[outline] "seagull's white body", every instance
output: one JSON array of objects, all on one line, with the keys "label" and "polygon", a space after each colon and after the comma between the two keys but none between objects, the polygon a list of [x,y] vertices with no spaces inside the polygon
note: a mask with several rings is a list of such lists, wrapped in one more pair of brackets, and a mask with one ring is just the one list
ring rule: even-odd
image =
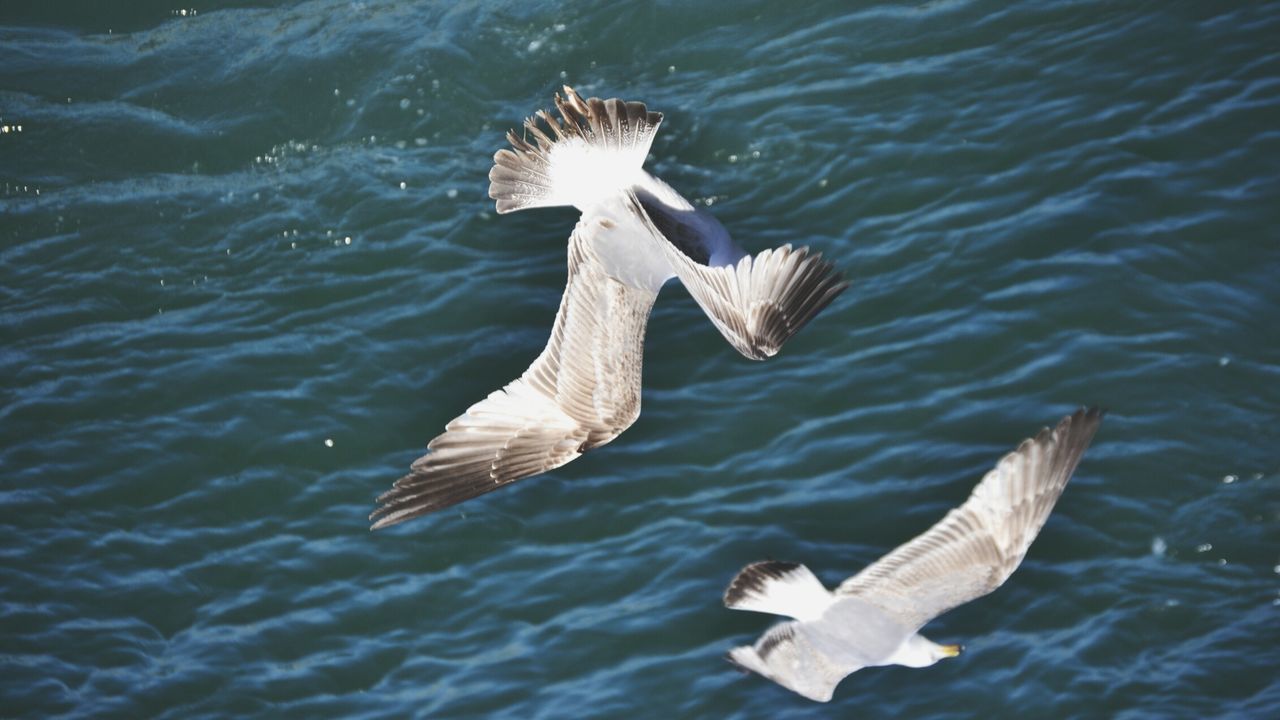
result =
[{"label": "seagull's white body", "polygon": [[499,213],[537,207],[572,205],[583,212],[569,240],[567,284],[548,344],[522,376],[468,409],[427,446],[429,450],[379,501],[383,504],[371,515],[376,529],[444,508],[518,480],[564,465],[588,450],[611,441],[632,424],[639,415],[644,333],[650,311],[662,284],[677,276],[721,333],[742,355],[759,361],[768,358],[847,286],[829,264],[805,248],[783,247],[748,256],[710,214],[697,209],[665,183],[642,168],[662,116],[639,103],[582,98],[566,86],[566,98],[555,97],[562,121],[542,111],[525,122],[525,136],[507,133],[513,148],[495,154],[490,191]]},{"label": "seagull's white body", "polygon": [[741,667],[760,674],[808,698],[826,702],[844,677],[862,668],[889,665],[924,667],[959,653],[959,646],[936,644],[918,631],[935,616],[999,588],[1019,565],[1047,518],[1102,420],[1101,410],[1079,411],[1024,443],[1003,458],[978,484],[969,499],[920,536],[904,544],[829,592],[804,565],[772,561],[752,564],[739,572],[725,593],[726,607],[770,613],[794,618],[771,628],[754,645],[734,648],[728,658]]}]

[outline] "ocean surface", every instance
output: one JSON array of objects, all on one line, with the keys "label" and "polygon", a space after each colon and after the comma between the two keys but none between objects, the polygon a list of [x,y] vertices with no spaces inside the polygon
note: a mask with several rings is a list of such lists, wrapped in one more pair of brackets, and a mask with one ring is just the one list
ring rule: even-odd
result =
[{"label": "ocean surface", "polygon": [[[635,3],[631,2],[5,2],[0,8],[0,718],[1280,718],[1280,3],[1127,2]],[[819,249],[846,272],[851,288],[767,363],[740,358],[675,281],[662,292],[647,334],[643,415],[622,437],[563,468],[387,531],[368,532],[374,501],[455,415],[521,373],[545,344],[563,287],[571,208],[495,215],[486,175],[505,134],[567,82],[584,94],[644,101],[667,116],[646,167],[715,215],[750,252],[790,242]],[[928,669],[874,668],[851,675],[825,707],[731,667],[724,651],[755,640],[772,618],[723,609],[720,594],[741,566],[767,557],[805,562],[832,586],[937,521],[1014,444],[1082,405],[1097,403],[1110,413],[1027,561],[999,591],[935,620],[924,632],[968,651]]]}]

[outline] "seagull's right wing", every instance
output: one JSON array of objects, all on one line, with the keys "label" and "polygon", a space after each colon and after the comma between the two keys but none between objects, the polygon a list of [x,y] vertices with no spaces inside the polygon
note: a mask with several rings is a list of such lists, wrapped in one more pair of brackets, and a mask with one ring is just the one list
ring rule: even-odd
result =
[{"label": "seagull's right wing", "polygon": [[629,286],[607,275],[593,246],[626,241],[610,234],[635,232],[636,225],[623,226],[588,212],[578,223],[569,242],[568,281],[547,347],[522,376],[468,409],[427,445],[429,452],[412,464],[411,472],[395,482],[392,488],[377,499],[381,505],[370,515],[375,530],[453,505],[519,480],[566,464],[593,447],[609,442],[633,423],[639,414],[644,331],[657,292]]},{"label": "seagull's right wing", "polygon": [[732,265],[712,266],[699,263],[684,253],[661,232],[633,192],[627,197],[632,210],[648,227],[658,249],[666,258],[674,272],[724,337],[744,356],[754,360],[764,360],[776,354],[783,344],[847,288],[848,284],[829,262],[805,247],[794,250],[790,244],[745,257]]},{"label": "seagull's right wing", "polygon": [[1082,409],[1063,419],[1053,430],[1045,428],[1033,439],[1025,440],[1015,451],[1008,454],[982,479],[967,501],[923,534],[901,546],[846,581],[836,590],[836,594],[857,596],[895,615],[908,627],[916,629],[948,610],[992,591],[1004,583],[1019,564],[1042,527],[1099,426],[1104,412],[1096,408]]}]

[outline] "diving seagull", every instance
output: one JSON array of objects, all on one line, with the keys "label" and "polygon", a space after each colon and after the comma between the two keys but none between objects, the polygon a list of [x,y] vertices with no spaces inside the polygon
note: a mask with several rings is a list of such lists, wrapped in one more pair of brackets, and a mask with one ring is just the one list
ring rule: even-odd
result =
[{"label": "diving seagull", "polygon": [[1002,458],[975,488],[968,500],[924,533],[879,560],[829,592],[804,564],[768,561],[748,565],[733,579],[724,596],[725,606],[795,618],[772,627],[754,645],[732,648],[727,658],[739,667],[759,674],[813,701],[828,702],[841,679],[864,667],[895,665],[921,668],[960,654],[963,646],[937,644],[918,633],[925,624],[948,610],[994,591],[1011,576],[1039,532],[1099,426],[1104,412],[1085,408],[1063,419],[1053,430],[1046,428]]},{"label": "diving seagull", "polygon": [[848,286],[839,273],[817,253],[787,245],[748,256],[713,216],[695,207],[664,182],[642,168],[663,116],[640,103],[581,97],[567,86],[554,98],[560,119],[543,110],[525,120],[523,133],[507,132],[512,149],[500,149],[494,157],[489,193],[499,214],[537,207],[574,206],[582,213],[568,241],[568,281],[547,345],[522,376],[467,409],[428,444],[428,452],[378,500],[380,505],[370,516],[374,530],[445,508],[562,465],[614,439],[636,420],[640,412],[643,335],[653,303],[666,280],[678,277],[724,338],[745,357],[761,361],[776,354],[785,342]]}]

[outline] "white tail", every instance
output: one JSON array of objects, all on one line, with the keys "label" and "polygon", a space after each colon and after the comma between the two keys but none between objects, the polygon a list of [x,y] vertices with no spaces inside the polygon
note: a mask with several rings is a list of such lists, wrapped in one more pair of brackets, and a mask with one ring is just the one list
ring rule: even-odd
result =
[{"label": "white tail", "polygon": [[662,118],[660,113],[650,112],[643,103],[593,98],[584,101],[572,88],[564,86],[565,97],[555,95],[555,103],[563,121],[542,110],[525,120],[523,136],[509,130],[507,137],[513,148],[499,150],[494,157],[489,194],[496,202],[497,212],[505,213],[528,208],[571,205],[583,208],[635,184]]}]

